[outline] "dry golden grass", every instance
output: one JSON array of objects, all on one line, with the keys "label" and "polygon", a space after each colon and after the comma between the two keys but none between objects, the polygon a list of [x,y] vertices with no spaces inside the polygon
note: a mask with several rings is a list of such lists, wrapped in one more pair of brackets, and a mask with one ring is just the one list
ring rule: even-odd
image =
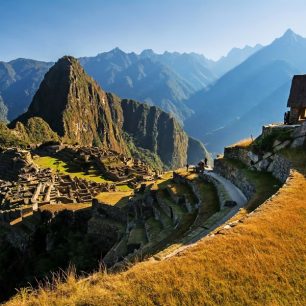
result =
[{"label": "dry golden grass", "polygon": [[82,203],[76,204],[78,203],[73,203],[71,204],[47,204],[40,207],[40,210],[43,211],[57,212],[65,210],[75,211],[85,209],[90,207],[93,205],[90,203]]},{"label": "dry golden grass", "polygon": [[147,305],[306,305],[305,290],[306,258],[306,204],[305,197],[306,183],[305,174],[294,171],[290,180],[278,193],[240,223],[230,230],[223,230],[222,233],[210,238],[206,238],[177,256],[164,261],[148,261],[137,264],[127,271],[116,274],[97,273],[88,279],[78,280],[71,273],[65,281],[57,281],[52,288],[43,287],[36,291],[23,290],[6,305]]},{"label": "dry golden grass", "polygon": [[235,147],[246,148],[250,146],[253,142],[253,139],[251,138],[245,138],[247,139],[243,139],[239,141],[238,142],[231,145],[228,147]]}]

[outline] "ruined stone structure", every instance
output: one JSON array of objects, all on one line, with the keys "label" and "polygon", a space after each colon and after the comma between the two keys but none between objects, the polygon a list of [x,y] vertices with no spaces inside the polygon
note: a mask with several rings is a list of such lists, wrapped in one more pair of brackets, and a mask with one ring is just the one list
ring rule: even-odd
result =
[{"label": "ruined stone structure", "polygon": [[289,97],[287,106],[290,107],[289,120],[288,124],[297,124],[302,122],[306,120],[306,75],[295,75],[293,78]]}]

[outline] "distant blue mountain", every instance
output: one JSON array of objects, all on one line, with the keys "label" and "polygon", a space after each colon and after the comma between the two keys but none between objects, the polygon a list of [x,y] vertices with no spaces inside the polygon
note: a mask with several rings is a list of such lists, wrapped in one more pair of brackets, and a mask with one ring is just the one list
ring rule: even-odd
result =
[{"label": "distant blue mountain", "polygon": [[291,79],[294,74],[301,74],[306,72],[306,39],[296,34],[292,30],[288,30],[283,36],[275,40],[269,45],[261,49],[235,68],[228,72],[209,88],[198,92],[185,103],[196,113],[185,121],[185,127],[189,134],[203,141],[212,152],[220,152],[224,146],[228,145],[246,136],[259,134],[258,125],[277,121],[282,121],[288,96]]},{"label": "distant blue mountain", "polygon": [[[199,54],[192,53],[165,52],[159,55],[149,49],[144,51],[140,54],[124,52],[118,48],[90,57],[84,57],[79,59],[88,74],[92,76],[105,90],[113,92],[123,97],[131,98],[157,105],[166,111],[172,113],[181,121],[191,116],[194,111],[184,102],[197,91],[206,88],[216,81],[219,74],[226,71],[239,63],[252,53],[252,48],[247,47],[241,50],[236,49],[219,61],[212,61]],[[26,110],[44,75],[53,64],[44,62],[26,59],[18,59],[7,63],[0,61],[0,94],[8,110],[8,119],[12,120]]]}]

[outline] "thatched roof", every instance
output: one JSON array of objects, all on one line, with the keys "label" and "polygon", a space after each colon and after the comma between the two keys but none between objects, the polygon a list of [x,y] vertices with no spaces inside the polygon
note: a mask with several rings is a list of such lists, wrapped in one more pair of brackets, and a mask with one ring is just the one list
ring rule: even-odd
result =
[{"label": "thatched roof", "polygon": [[292,83],[289,97],[287,106],[290,107],[306,107],[306,75],[295,75],[292,80]]}]

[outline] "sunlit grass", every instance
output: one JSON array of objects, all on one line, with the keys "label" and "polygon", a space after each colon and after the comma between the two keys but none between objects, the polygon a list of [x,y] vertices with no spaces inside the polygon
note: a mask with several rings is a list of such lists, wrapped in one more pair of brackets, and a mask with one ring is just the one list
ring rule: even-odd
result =
[{"label": "sunlit grass", "polygon": [[82,210],[83,209],[89,208],[93,205],[90,203],[71,203],[69,204],[47,204],[40,207],[40,210],[43,211],[57,212],[65,210],[74,211]]},{"label": "sunlit grass", "polygon": [[253,142],[254,140],[251,138],[245,138],[247,139],[243,139],[229,146],[230,147],[235,147],[246,148],[250,146]]},{"label": "sunlit grass", "polygon": [[73,178],[75,177],[88,180],[99,183],[103,183],[107,182],[112,183],[111,181],[105,179],[100,175],[99,175],[95,169],[89,169],[88,174],[75,167],[73,167],[73,172],[67,163],[54,157],[47,156],[43,156],[41,157],[35,157],[34,161],[36,165],[42,168],[49,168],[54,172],[58,171],[59,173],[69,175]]},{"label": "sunlit grass", "polygon": [[133,193],[130,189],[130,191],[126,191],[106,192],[102,192],[96,196],[97,199],[103,203],[108,205],[115,206],[113,205],[123,206],[128,203],[128,199],[132,194]]}]

